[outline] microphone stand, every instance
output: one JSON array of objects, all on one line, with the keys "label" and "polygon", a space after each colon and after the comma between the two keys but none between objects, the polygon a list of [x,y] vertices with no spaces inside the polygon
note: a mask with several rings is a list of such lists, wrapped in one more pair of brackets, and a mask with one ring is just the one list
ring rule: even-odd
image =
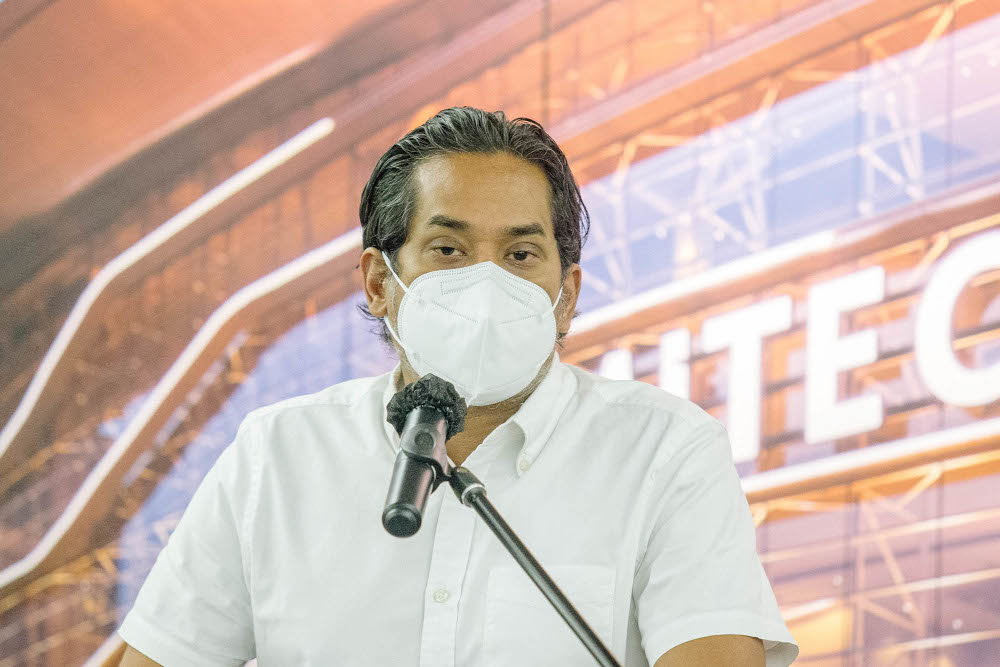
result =
[{"label": "microphone stand", "polygon": [[602,667],[621,667],[611,653],[578,612],[486,497],[485,487],[472,472],[461,466],[454,466],[446,474],[446,478],[461,503],[474,509],[552,605]]},{"label": "microphone stand", "polygon": [[446,479],[461,503],[474,509],[586,647],[601,667],[621,667],[614,657],[486,497],[485,486],[471,471],[461,466],[452,466],[445,447],[447,436],[446,420],[441,411],[431,404],[410,409],[404,426],[396,426],[401,435],[400,448],[389,490],[386,509],[383,514],[383,524],[390,533],[402,537],[412,535],[419,529],[422,513],[428,497]]}]

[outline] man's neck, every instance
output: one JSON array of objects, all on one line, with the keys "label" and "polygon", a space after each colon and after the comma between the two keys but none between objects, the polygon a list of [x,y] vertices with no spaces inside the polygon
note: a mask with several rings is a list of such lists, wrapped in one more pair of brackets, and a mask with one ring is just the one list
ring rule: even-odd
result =
[{"label": "man's neck", "polygon": [[456,465],[462,465],[468,456],[498,427],[504,423],[515,413],[517,409],[503,413],[493,413],[483,414],[479,412],[483,408],[471,407],[467,410],[466,423],[464,430],[447,441],[446,446],[449,456]]}]

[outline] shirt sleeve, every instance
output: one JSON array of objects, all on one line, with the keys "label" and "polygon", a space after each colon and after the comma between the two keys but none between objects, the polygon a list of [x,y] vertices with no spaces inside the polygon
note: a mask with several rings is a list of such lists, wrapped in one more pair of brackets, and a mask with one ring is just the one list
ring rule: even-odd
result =
[{"label": "shirt sleeve", "polygon": [[797,657],[798,648],[781,616],[773,591],[756,552],[755,527],[733,461],[727,433],[717,421],[696,428],[655,472],[657,494],[648,541],[636,572],[634,593],[643,648],[650,665],[670,649],[693,639],[714,635],[735,634],[759,637],[764,643],[767,667],[786,667]]},{"label": "shirt sleeve", "polygon": [[164,667],[241,665],[255,656],[251,601],[248,584],[250,580],[249,537],[245,520],[256,487],[252,443],[244,420],[234,442],[225,448],[199,485],[176,527],[161,551],[118,632],[127,643]]}]

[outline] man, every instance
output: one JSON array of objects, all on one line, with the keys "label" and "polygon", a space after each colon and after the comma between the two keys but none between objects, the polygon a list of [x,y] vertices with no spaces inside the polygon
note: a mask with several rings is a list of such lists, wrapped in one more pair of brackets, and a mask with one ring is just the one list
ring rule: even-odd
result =
[{"label": "man", "polygon": [[539,124],[467,107],[444,110],[400,140],[380,159],[364,191],[360,211],[364,242],[361,264],[368,311],[398,352],[400,363],[384,376],[354,380],[252,412],[204,479],[119,631],[129,646],[121,665],[238,665],[255,655],[261,665],[587,665],[594,661],[478,517],[445,488],[431,495],[420,532],[405,540],[389,536],[379,521],[400,437],[385,421],[385,406],[394,394],[429,371],[451,382],[469,404],[464,430],[447,441],[449,458],[480,476],[493,502],[620,662],[629,666],[785,666],[798,655],[755,551],[755,532],[722,426],[695,405],[642,382],[611,382],[559,361],[559,339],[568,332],[581,286],[580,252],[587,214],[564,154]]}]

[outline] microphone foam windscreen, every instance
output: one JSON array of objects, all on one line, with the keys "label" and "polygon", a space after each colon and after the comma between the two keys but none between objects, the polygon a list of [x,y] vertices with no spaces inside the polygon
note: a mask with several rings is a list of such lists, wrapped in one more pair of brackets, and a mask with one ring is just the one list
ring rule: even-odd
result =
[{"label": "microphone foam windscreen", "polygon": [[442,412],[447,421],[447,439],[463,430],[467,408],[465,400],[459,395],[453,384],[432,374],[427,374],[415,382],[405,387],[394,395],[387,405],[387,420],[400,435],[407,417],[414,408],[422,406],[434,407]]}]

